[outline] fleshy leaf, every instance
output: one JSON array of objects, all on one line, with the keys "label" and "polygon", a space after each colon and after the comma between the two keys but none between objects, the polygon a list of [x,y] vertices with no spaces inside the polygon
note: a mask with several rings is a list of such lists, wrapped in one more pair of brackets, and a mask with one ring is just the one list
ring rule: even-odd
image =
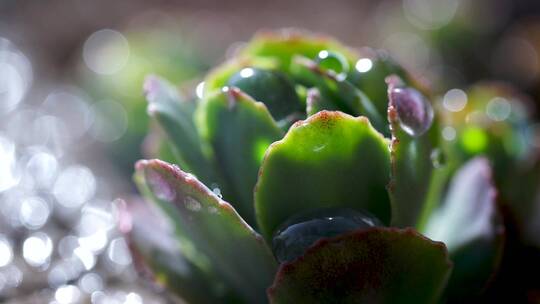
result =
[{"label": "fleshy leaf", "polygon": [[250,224],[254,224],[253,189],[256,183],[259,168],[265,152],[270,144],[283,136],[282,132],[273,119],[263,103],[257,102],[237,88],[231,88],[223,92],[211,95],[204,99],[197,112],[197,122],[203,136],[210,144],[216,159],[222,170],[223,174],[233,190],[238,201],[234,206],[238,211]]},{"label": "fleshy leaf", "polygon": [[316,87],[324,99],[328,101],[332,101],[338,109],[349,114],[357,116],[362,115],[367,117],[377,130],[384,133],[388,133],[387,123],[379,113],[369,98],[361,91],[345,79],[340,79],[336,74],[322,68],[314,61],[304,57],[296,56],[293,61],[291,66],[293,75],[302,83],[310,87]]},{"label": "fleshy leaf", "polygon": [[352,63],[355,56],[352,51],[329,37],[302,32],[291,29],[287,29],[282,31],[268,32],[260,32],[232,59],[223,64],[211,71],[205,81],[205,96],[226,85],[232,75],[244,68],[251,67],[266,69],[277,69],[288,74],[293,56],[300,55],[314,59],[321,50],[335,51],[343,55]]},{"label": "fleshy leaf", "polygon": [[275,304],[290,303],[436,303],[447,282],[451,269],[451,265],[444,244],[431,241],[411,229],[400,230],[395,228],[369,228],[333,238],[322,239],[309,249],[305,255],[292,262],[281,265],[273,285],[268,290],[270,301]]},{"label": "fleshy leaf", "polygon": [[175,223],[178,234],[189,237],[196,249],[204,253],[225,282],[229,285],[248,302],[259,302],[264,301],[264,290],[270,283],[275,273],[276,263],[269,248],[264,241],[238,214],[231,205],[221,199],[193,176],[182,171],[177,167],[158,160],[144,160],[137,163],[137,171],[143,175],[146,183],[157,199],[158,204]]},{"label": "fleshy leaf", "polygon": [[325,110],[340,110],[337,106],[326,98],[321,95],[320,91],[316,88],[311,88],[307,91],[306,104],[306,112],[308,116],[315,114],[320,111]]},{"label": "fleshy leaf", "polygon": [[438,127],[433,120],[433,116],[427,112],[432,111],[430,102],[418,91],[409,87],[403,87],[400,79],[396,76],[388,77],[388,95],[389,101],[388,114],[392,135],[391,151],[392,175],[389,191],[392,204],[392,225],[400,227],[416,227],[421,218],[428,203],[428,193],[434,168],[432,160],[432,154],[437,147]]},{"label": "fleshy leaf", "polygon": [[155,76],[150,76],[146,78],[144,86],[146,97],[149,103],[148,108],[149,114],[156,119],[159,124],[163,129],[174,146],[176,154],[178,154],[178,162],[185,170],[194,174],[201,180],[206,183],[214,183],[218,182],[211,163],[203,152],[202,144],[199,138],[193,119],[193,115],[195,108],[195,103],[187,101],[181,99],[176,88],[164,80]]},{"label": "fleshy leaf", "polygon": [[228,82],[228,86],[238,88],[256,100],[264,103],[272,115],[276,120],[280,120],[296,112],[300,112],[302,106],[293,84],[286,74],[279,71],[251,67],[247,67],[232,75]]},{"label": "fleshy leaf", "polygon": [[250,43],[242,50],[241,55],[250,57],[271,58],[278,62],[278,67],[284,71],[289,71],[292,60],[294,56],[299,55],[309,58],[315,59],[320,51],[324,50],[338,53],[344,56],[352,64],[352,58],[356,57],[352,50],[347,48],[337,41],[329,37],[300,31],[291,29],[284,29],[286,30],[271,32],[264,32],[258,33]]},{"label": "fleshy leaf", "polygon": [[385,51],[364,48],[360,50],[360,58],[356,61],[347,78],[349,82],[356,86],[368,96],[375,106],[380,115],[385,115],[388,107],[388,103],[387,86],[385,82],[386,77],[394,74],[407,81],[408,78],[403,68],[393,61]]},{"label": "fleshy leaf", "polygon": [[492,183],[492,172],[487,160],[483,158],[475,158],[468,162],[456,172],[452,180],[443,205],[431,217],[425,229],[424,234],[432,239],[444,242],[447,246],[455,266],[450,281],[450,296],[477,293],[481,290],[497,268],[500,260],[503,243],[503,234],[504,230],[501,223],[501,218],[495,203],[496,191]]},{"label": "fleshy leaf", "polygon": [[257,219],[263,234],[269,241],[276,229],[290,217],[301,212],[327,207],[345,207],[370,212],[387,225],[390,218],[389,198],[385,189],[390,175],[388,141],[374,129],[365,117],[356,118],[340,112],[321,111],[304,121],[299,121],[293,125],[283,139],[271,145],[267,152],[259,173],[259,177],[255,191],[255,204]]},{"label": "fleshy leaf", "polygon": [[174,228],[170,220],[156,207],[137,200],[132,200],[121,209],[121,217],[120,230],[125,233],[134,261],[134,265],[141,277],[162,288],[166,288],[186,301],[193,303],[213,303],[220,301],[232,300],[225,286],[217,280],[214,274],[192,263],[184,254],[185,249],[182,243],[176,238]]}]

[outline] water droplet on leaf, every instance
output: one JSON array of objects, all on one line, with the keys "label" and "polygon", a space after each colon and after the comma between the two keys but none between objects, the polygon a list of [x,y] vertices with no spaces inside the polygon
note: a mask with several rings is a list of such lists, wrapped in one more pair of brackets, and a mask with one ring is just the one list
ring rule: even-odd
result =
[{"label": "water droplet on leaf", "polygon": [[304,254],[307,249],[320,239],[325,238],[338,236],[358,229],[364,229],[383,225],[377,218],[368,213],[345,208],[328,208],[309,212],[300,215],[294,216],[287,220],[275,234],[272,242],[275,255],[279,262],[288,262],[293,260]]},{"label": "water droplet on leaf", "polygon": [[165,178],[158,173],[150,169],[147,176],[147,180],[150,187],[157,198],[166,201],[171,202],[175,199],[176,195],[176,191]]},{"label": "water droplet on leaf", "polygon": [[432,125],[434,113],[430,103],[420,92],[415,89],[407,87],[394,87],[389,92],[390,104],[396,108],[400,126],[405,132],[414,137],[422,136]]},{"label": "water droplet on leaf", "polygon": [[186,208],[187,209],[194,212],[200,211],[202,207],[200,202],[199,202],[195,199],[189,196],[188,196],[184,199],[184,203]]},{"label": "water droplet on leaf", "polygon": [[439,148],[435,148],[431,153],[430,156],[432,163],[433,167],[435,168],[439,168],[443,167],[446,163],[446,157],[443,151]]},{"label": "water droplet on leaf", "polygon": [[315,61],[317,62],[320,68],[326,71],[331,71],[336,74],[337,80],[345,80],[346,76],[349,71],[349,65],[347,59],[343,55],[338,53],[325,50],[319,52]]},{"label": "water droplet on leaf", "polygon": [[217,197],[221,198],[223,197],[221,191],[221,189],[217,187],[215,188],[213,188],[212,191]]}]

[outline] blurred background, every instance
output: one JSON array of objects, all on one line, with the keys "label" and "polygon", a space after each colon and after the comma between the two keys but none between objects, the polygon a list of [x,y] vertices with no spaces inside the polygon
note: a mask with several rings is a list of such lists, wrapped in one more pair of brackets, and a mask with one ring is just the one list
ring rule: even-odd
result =
[{"label": "blurred background", "polygon": [[[441,96],[485,79],[507,81],[532,97],[533,102],[540,100],[540,2],[536,0],[522,1],[487,0],[285,1],[203,1],[83,0],[61,1],[50,0],[32,1],[0,0],[0,303],[168,303],[158,290],[150,288],[138,279],[125,241],[117,227],[118,218],[123,202],[116,198],[131,199],[136,193],[131,181],[134,161],[152,154],[154,138],[146,138],[147,130],[152,127],[146,115],[146,104],[142,95],[142,82],[146,74],[158,74],[192,91],[208,69],[223,60],[258,30],[297,27],[332,35],[353,47],[368,46],[385,49]],[[536,136],[534,144],[540,147],[540,136]]]}]

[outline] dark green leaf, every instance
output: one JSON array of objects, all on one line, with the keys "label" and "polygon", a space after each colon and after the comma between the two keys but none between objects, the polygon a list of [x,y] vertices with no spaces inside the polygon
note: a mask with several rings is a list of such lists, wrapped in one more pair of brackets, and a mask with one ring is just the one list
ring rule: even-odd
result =
[{"label": "dark green leaf", "polygon": [[301,111],[301,103],[291,80],[283,73],[279,71],[251,67],[247,67],[232,75],[228,82],[228,86],[238,88],[256,100],[264,103],[270,112],[276,120],[280,120],[293,113]]},{"label": "dark green leaf", "polygon": [[293,75],[299,82],[309,87],[316,87],[319,91],[321,95],[326,101],[331,102],[340,110],[349,114],[357,116],[362,115],[367,117],[377,130],[384,133],[388,133],[388,125],[381,115],[377,111],[373,104],[365,94],[345,79],[340,79],[338,75],[323,69],[314,61],[304,57],[296,56],[291,66]]},{"label": "dark green leaf", "polygon": [[281,265],[273,285],[268,292],[271,303],[279,304],[284,303],[399,303],[410,304],[436,303],[447,282],[451,269],[451,265],[444,244],[431,241],[411,229],[400,230],[393,228],[369,228],[333,238],[323,239],[310,248],[304,256],[292,262]]},{"label": "dark green leaf", "polygon": [[394,74],[407,81],[407,75],[403,68],[393,61],[385,51],[375,50],[365,48],[360,51],[360,57],[351,70],[347,79],[351,83],[356,86],[367,95],[374,105],[381,116],[385,116],[388,108],[388,103],[387,86],[385,82],[386,77]]},{"label": "dark green leaf", "polygon": [[231,88],[226,91],[214,94],[204,99],[197,111],[197,124],[202,135],[210,144],[216,159],[222,170],[223,174],[233,190],[238,201],[234,206],[239,212],[250,224],[254,224],[253,189],[256,183],[259,168],[265,152],[269,145],[282,137],[283,133],[273,119],[263,103],[255,101],[237,88]]},{"label": "dark green leaf", "polygon": [[181,99],[176,88],[164,80],[154,76],[149,76],[146,80],[144,86],[146,97],[148,101],[148,112],[156,120],[166,133],[168,137],[175,147],[175,151],[178,155],[178,162],[185,170],[193,173],[201,180],[206,183],[215,183],[219,181],[215,174],[211,163],[203,151],[203,144],[200,140],[193,119],[193,113],[195,109],[195,103]]},{"label": "dark green leaf", "polygon": [[307,91],[306,106],[306,112],[308,116],[315,114],[320,111],[325,110],[339,110],[336,105],[321,95],[320,91],[316,88],[311,88]]}]

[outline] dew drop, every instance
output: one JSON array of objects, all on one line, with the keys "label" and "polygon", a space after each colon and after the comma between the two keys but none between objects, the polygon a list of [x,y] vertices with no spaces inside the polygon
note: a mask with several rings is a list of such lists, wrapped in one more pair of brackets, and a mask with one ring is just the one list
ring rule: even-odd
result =
[{"label": "dew drop", "polygon": [[342,54],[326,50],[323,50],[319,52],[315,61],[316,61],[321,69],[335,73],[338,80],[345,80],[346,76],[349,71],[349,65],[347,60]]},{"label": "dew drop", "polygon": [[434,148],[436,149],[433,149],[430,155],[433,167],[437,169],[442,167],[445,166],[446,162],[446,157],[443,151],[439,148]]},{"label": "dew drop", "polygon": [[422,136],[432,125],[434,113],[431,105],[427,99],[418,91],[412,88],[394,87],[389,90],[390,103],[395,107],[397,112],[400,126],[406,133],[414,137]]},{"label": "dew drop", "polygon": [[158,199],[164,200],[170,202],[174,200],[176,196],[176,192],[166,179],[156,172],[151,169],[148,173],[147,179],[152,190]]},{"label": "dew drop", "polygon": [[202,207],[200,202],[199,202],[195,199],[189,196],[187,196],[184,200],[185,207],[189,210],[195,212],[200,211]]},{"label": "dew drop", "polygon": [[284,223],[274,236],[272,241],[273,245],[274,253],[279,262],[289,262],[304,254],[305,251],[317,241],[323,238],[334,237],[354,230],[380,226],[384,225],[376,218],[368,213],[345,208],[328,208],[312,211],[292,217]]},{"label": "dew drop", "polygon": [[212,189],[212,191],[215,195],[221,199],[222,197],[223,199],[223,196],[221,192],[221,189],[218,187],[216,187]]}]

